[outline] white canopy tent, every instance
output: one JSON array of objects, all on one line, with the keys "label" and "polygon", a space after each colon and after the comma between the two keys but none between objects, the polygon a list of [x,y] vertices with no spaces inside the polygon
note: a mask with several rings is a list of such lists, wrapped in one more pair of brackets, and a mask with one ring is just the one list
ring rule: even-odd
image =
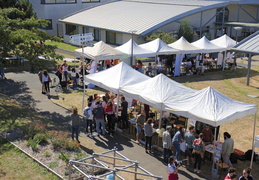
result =
[{"label": "white canopy tent", "polygon": [[163,74],[159,74],[159,75],[136,84],[129,84],[121,88],[121,92],[125,95],[132,98],[140,101],[153,107],[162,110],[166,109],[164,104],[167,100],[168,98],[179,99],[183,98],[183,97],[188,94],[192,94],[197,91],[196,90],[186,87],[181,84],[174,81]]},{"label": "white canopy tent", "polygon": [[181,50],[181,53],[184,54],[199,53],[200,53],[202,49],[193,45],[187,41],[184,37],[181,37],[181,38],[174,42],[174,43],[169,44],[167,45],[173,48]]},{"label": "white canopy tent", "polygon": [[176,58],[175,65],[174,76],[179,76],[180,74],[180,70],[182,62],[184,55],[185,54],[198,53],[202,52],[202,49],[193,45],[187,41],[184,37],[179,38],[176,42],[169,44],[169,46],[178,49],[180,49],[182,54],[177,55]]},{"label": "white canopy tent", "polygon": [[120,51],[107,44],[102,41],[98,41],[100,42],[95,43],[93,47],[88,47],[77,49],[75,51],[76,54],[82,55],[82,54],[86,57],[90,59],[98,61],[99,60],[116,59],[125,59],[129,57],[126,53]]},{"label": "white canopy tent", "polygon": [[193,120],[199,121],[213,126],[215,127],[249,115],[255,114],[257,110],[257,106],[252,104],[248,104],[241,102],[236,101],[222,94],[213,88],[212,87],[208,87],[194,93],[186,95],[185,97],[179,100],[176,100],[173,98],[165,102],[167,110],[175,111],[177,115],[178,114],[189,118]]},{"label": "white canopy tent", "polygon": [[199,51],[202,53],[206,53],[217,52],[223,51],[227,48],[219,46],[218,46],[209,41],[204,35],[202,38],[192,43],[191,44],[203,50]]},{"label": "white canopy tent", "polygon": [[[124,44],[120,46],[115,48],[116,49],[127,54],[129,56],[133,55],[133,59],[137,58],[150,57],[155,57],[156,55],[156,53],[145,49],[139,46],[136,42],[131,39],[129,41]],[[131,62],[131,64],[136,64],[133,62]]]},{"label": "white canopy tent", "polygon": [[94,84],[100,87],[115,93],[119,95],[119,91],[124,85],[134,84],[151,78],[141,73],[132,68],[124,62],[122,62],[118,64],[112,67],[97,73],[91,74],[85,76],[85,80],[86,82]]},{"label": "white canopy tent", "polygon": [[216,45],[224,48],[229,49],[235,46],[236,45],[236,41],[231,38],[225,34],[224,35],[220,37],[210,41],[211,42]]},{"label": "white canopy tent", "polygon": [[138,45],[141,47],[148,50],[156,53],[156,55],[169,54],[175,54],[180,53],[180,50],[173,48],[169,46],[165,43],[159,38],[158,38],[154,40],[144,44]]}]

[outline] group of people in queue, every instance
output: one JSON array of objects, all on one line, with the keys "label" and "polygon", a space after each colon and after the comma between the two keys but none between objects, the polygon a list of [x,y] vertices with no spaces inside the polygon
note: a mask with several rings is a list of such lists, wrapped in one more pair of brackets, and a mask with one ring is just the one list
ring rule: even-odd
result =
[{"label": "group of people in queue", "polygon": [[[106,134],[113,135],[115,131],[115,124],[118,120],[116,116],[115,117],[116,109],[118,107],[121,112],[121,118],[123,129],[127,129],[129,127],[128,124],[127,111],[128,107],[128,103],[122,95],[122,97],[118,97],[116,96],[118,95],[113,95],[109,96],[107,92],[106,95],[102,96],[102,99],[96,94],[89,96],[87,105],[83,110],[83,118],[85,122],[85,127],[86,135],[89,137],[93,137],[93,132],[96,131],[98,138],[100,135],[104,136],[108,135]],[[78,109],[74,107],[72,111],[71,119],[72,121],[72,139],[74,139],[74,134],[76,139],[79,142],[78,138],[79,134],[79,125],[82,124],[80,120],[76,119],[75,119],[73,114],[78,114],[77,110]],[[121,102],[120,106],[117,106],[117,99],[117,98],[120,98],[120,102]],[[79,117],[79,115],[76,116]]]},{"label": "group of people in queue", "polygon": [[[205,146],[213,142],[213,135],[210,127],[207,124],[198,136],[196,133],[195,135],[196,131],[194,126],[190,126],[187,131],[181,126],[176,133],[172,135],[172,127],[175,121],[172,118],[169,122],[172,124],[166,126],[166,130],[164,131],[162,136],[163,144],[163,151],[164,163],[168,165],[168,172],[169,170],[168,178],[169,180],[176,179],[177,175],[171,175],[177,173],[178,167],[174,164],[178,164],[175,162],[179,162],[179,157],[181,149],[180,147],[183,142],[185,149],[184,153],[187,161],[187,166],[193,163],[194,172],[201,173],[201,162],[204,157],[205,153]],[[222,150],[221,154],[223,159],[223,162],[227,164],[229,167],[233,167],[230,161],[230,155],[234,150],[234,142],[231,136],[228,132],[224,132],[224,142],[222,146]],[[174,148],[174,156],[172,151]]]}]

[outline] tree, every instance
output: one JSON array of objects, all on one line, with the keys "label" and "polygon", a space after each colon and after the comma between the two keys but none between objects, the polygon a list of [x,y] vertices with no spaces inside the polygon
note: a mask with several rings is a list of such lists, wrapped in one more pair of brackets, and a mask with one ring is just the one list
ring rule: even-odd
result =
[{"label": "tree", "polygon": [[164,42],[167,44],[169,44],[175,42],[176,40],[172,35],[166,32],[158,32],[151,34],[152,35],[146,37],[146,41],[148,41],[148,42],[156,39],[159,38]]},{"label": "tree", "polygon": [[193,42],[193,38],[194,34],[191,26],[189,22],[190,21],[185,20],[181,22],[177,35],[178,40],[179,39],[183,36],[188,42]]},{"label": "tree", "polygon": [[37,19],[35,13],[34,15],[33,10],[28,0],[21,0],[16,3],[16,8],[11,7],[11,8],[0,9],[0,33],[1,37],[0,46],[0,54],[4,57],[8,56],[8,54],[12,54],[26,58],[30,62],[31,66],[33,72],[34,70],[34,63],[37,59],[39,55],[46,54],[56,55],[60,59],[62,57],[58,56],[55,53],[56,46],[47,45],[44,43],[46,40],[61,41],[61,39],[56,37],[51,36],[37,28],[41,26],[45,28],[48,24],[48,21],[41,19]]}]

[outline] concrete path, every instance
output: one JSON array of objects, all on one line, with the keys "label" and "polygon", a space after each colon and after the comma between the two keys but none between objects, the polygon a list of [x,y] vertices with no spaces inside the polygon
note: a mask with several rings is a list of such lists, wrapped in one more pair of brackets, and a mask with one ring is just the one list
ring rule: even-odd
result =
[{"label": "concrete path", "polygon": [[[25,106],[30,107],[38,112],[42,115],[51,120],[58,123],[64,127],[70,130],[70,124],[69,111],[53,103],[46,96],[41,94],[41,85],[36,74],[25,72],[20,73],[6,73],[7,80],[0,80],[0,93],[7,95],[11,98],[16,100]],[[153,155],[146,154],[143,147],[134,143],[134,142],[127,138],[119,134],[115,134],[114,138],[109,136],[100,138],[98,137],[91,139],[97,146],[101,146],[106,149],[111,149],[115,146],[124,155],[130,159],[138,161],[142,167],[157,176],[162,176],[164,180],[168,179],[167,178],[167,168],[162,162],[162,158],[161,154],[156,153]],[[188,170],[184,167],[180,167],[179,174],[180,180],[187,180],[191,179],[195,180],[202,179],[200,180],[211,179],[209,178],[205,178],[192,172],[192,170]],[[86,136],[81,132],[81,139]],[[87,144],[80,144],[87,148]],[[54,89],[51,89],[51,93],[54,94]],[[55,78],[55,75],[51,74],[51,77]]]}]

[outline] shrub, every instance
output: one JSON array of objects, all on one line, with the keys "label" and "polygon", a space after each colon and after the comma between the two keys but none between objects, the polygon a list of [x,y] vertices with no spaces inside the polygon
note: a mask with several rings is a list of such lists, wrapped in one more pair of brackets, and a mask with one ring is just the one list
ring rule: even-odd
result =
[{"label": "shrub", "polygon": [[49,157],[53,154],[48,151],[45,151],[44,154],[45,157]]},{"label": "shrub", "polygon": [[31,147],[33,151],[37,151],[38,149],[37,148],[38,144],[35,140],[31,139],[27,141],[27,145]]},{"label": "shrub", "polygon": [[35,135],[33,139],[37,142],[38,142],[38,144],[46,143],[49,141],[47,140],[48,138],[47,134],[43,133],[39,133]]},{"label": "shrub", "polygon": [[59,149],[65,148],[65,143],[66,145],[67,138],[69,134],[68,132],[61,131],[57,132],[59,131],[48,131],[47,133],[49,138],[51,139],[51,142],[53,146],[53,148],[58,150]]},{"label": "shrub", "polygon": [[29,139],[33,139],[36,134],[39,133],[44,133],[46,130],[46,124],[41,123],[37,122],[35,122],[28,125],[28,126],[23,129],[23,133],[25,137]]},{"label": "shrub", "polygon": [[65,149],[69,151],[78,151],[79,149],[79,144],[74,141],[70,140],[72,139],[67,139],[65,142]]}]

